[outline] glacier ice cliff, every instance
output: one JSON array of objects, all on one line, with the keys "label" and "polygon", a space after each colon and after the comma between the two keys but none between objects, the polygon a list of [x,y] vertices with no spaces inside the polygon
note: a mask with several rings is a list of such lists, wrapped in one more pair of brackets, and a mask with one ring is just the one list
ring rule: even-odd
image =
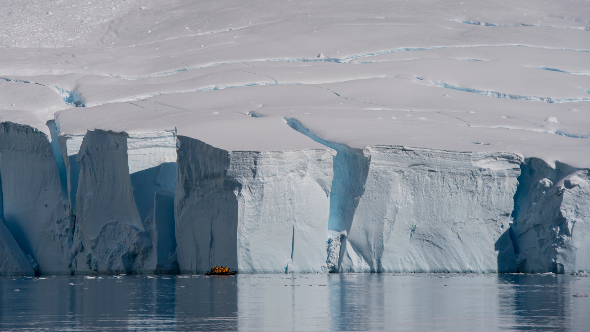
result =
[{"label": "glacier ice cliff", "polygon": [[579,170],[573,169],[567,165],[558,163],[553,168],[541,159],[532,158],[522,165],[521,186],[515,198],[515,209],[513,214],[518,260],[518,268],[520,272],[544,272],[565,273],[590,270],[590,175],[589,170]]},{"label": "glacier ice cliff", "polygon": [[151,242],[147,236],[138,210],[135,203],[129,170],[127,143],[127,134],[117,133],[96,130],[86,133],[78,155],[77,162],[80,166],[76,204],[76,224],[73,249],[75,269],[81,272],[125,272],[138,271],[142,272],[151,256]]},{"label": "glacier ice cliff", "polygon": [[0,176],[2,207],[0,216],[25,255],[29,257],[38,273],[62,273],[70,270],[70,235],[73,229],[72,221],[69,216],[68,205],[65,194],[62,190],[59,173],[55,161],[52,149],[47,135],[32,127],[3,121],[0,125]]},{"label": "glacier ice cliff", "polygon": [[216,148],[195,139],[179,136],[178,161],[179,168],[176,190],[175,207],[178,263],[182,272],[205,272],[213,265],[229,265],[243,272],[320,272],[325,262],[330,185],[332,176],[332,153],[331,149],[269,152],[249,151],[228,151]]},{"label": "glacier ice cliff", "polygon": [[498,250],[494,245],[506,229],[513,206],[512,198],[516,190],[521,157],[515,155],[440,151],[399,147],[376,146],[365,149],[365,153],[371,161],[364,194],[361,198],[346,240],[346,247],[340,268],[345,271],[402,272],[495,272],[499,271]]},{"label": "glacier ice cliff", "polygon": [[123,273],[201,273],[216,265],[226,265],[243,273],[340,272],[542,272],[567,273],[590,269],[590,171],[558,163],[551,165],[542,160],[511,153],[466,152],[379,145],[358,149],[321,139],[292,119],[287,121],[291,127],[326,147],[279,151],[234,150],[215,147],[199,139],[175,134],[175,130],[124,132],[94,129],[82,134],[48,134],[29,126],[4,121],[0,125],[0,269],[3,275]]}]

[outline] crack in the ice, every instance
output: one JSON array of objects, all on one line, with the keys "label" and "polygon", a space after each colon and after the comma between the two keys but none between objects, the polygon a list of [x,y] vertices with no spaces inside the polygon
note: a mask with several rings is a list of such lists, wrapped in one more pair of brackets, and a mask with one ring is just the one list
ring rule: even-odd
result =
[{"label": "crack in the ice", "polygon": [[46,124],[50,132],[50,145],[52,149],[54,159],[58,172],[61,184],[62,194],[66,199],[68,194],[67,185],[67,173],[65,164],[63,158],[63,154],[58,139],[59,133],[59,129],[57,119],[53,120],[49,120]]},{"label": "crack in the ice", "polygon": [[534,67],[537,69],[543,70],[556,72],[569,74],[576,75],[586,76],[590,76],[590,72],[573,72],[562,70],[556,68],[550,67]]},{"label": "crack in the ice", "polygon": [[[262,62],[319,62],[328,63],[347,64],[356,59],[372,57],[401,52],[409,52],[461,48],[499,47],[520,47],[546,49],[580,52],[588,53],[590,50],[580,49],[562,48],[537,46],[518,44],[507,44],[489,45],[483,44],[481,45],[463,45],[441,46],[419,47],[406,47],[369,52],[355,54],[340,58],[335,57],[331,58],[278,58],[262,60],[223,62],[216,63],[200,66],[175,69],[162,72],[139,76],[126,76],[113,74],[109,74],[110,77],[126,80],[137,80],[171,75],[182,72],[196,70],[213,67],[226,65],[239,64],[239,63],[246,64]],[[360,61],[356,64],[371,63],[370,61]]]},{"label": "crack in the ice", "polygon": [[[549,103],[562,103],[583,102],[590,101],[590,98],[561,98],[563,99],[549,97],[537,96],[529,96],[513,94],[501,92],[490,90],[484,90],[472,88],[456,86],[445,82],[437,81],[429,81],[433,84],[440,87],[450,89],[482,95],[496,98],[501,99],[523,100],[530,101],[537,101]],[[416,77],[422,81],[424,79]]]},{"label": "crack in the ice", "polygon": [[[170,95],[188,93],[208,92],[213,91],[230,89],[237,88],[272,85],[278,85],[273,82],[253,82],[248,84],[239,85],[217,86],[213,86],[191,90],[183,91],[174,91],[154,93],[146,94],[147,95],[134,96],[111,101],[112,103],[117,102],[126,102],[132,104],[131,102],[145,99],[158,96],[165,95]],[[96,102],[90,106],[102,105],[110,102]],[[290,85],[288,84],[277,84],[280,85]],[[140,107],[142,106],[134,105]]]},{"label": "crack in the ice", "polygon": [[143,109],[144,109],[146,108],[135,103],[129,102],[129,104],[137,107]]},{"label": "crack in the ice", "polygon": [[[297,119],[285,117],[285,121],[291,128],[315,141],[316,142],[336,151],[336,154],[333,158],[333,172],[332,189],[330,193],[330,210],[328,222],[328,230],[335,233],[348,234],[351,228],[355,212],[361,198],[364,193],[369,168],[370,158],[364,155],[363,150],[352,148],[347,145],[326,140],[314,134]],[[338,266],[331,272],[335,272],[339,271],[343,256],[341,252],[335,253],[330,252],[331,245],[328,243],[328,249],[327,263],[333,255],[338,257]],[[343,245],[347,240],[347,236],[345,235],[341,239]],[[373,262],[367,257],[363,257],[367,262]],[[340,250],[341,246],[335,246]],[[372,267],[376,271],[377,267]]]},{"label": "crack in the ice", "polygon": [[[83,98],[80,93],[76,90],[71,91],[62,88],[54,84],[53,87],[66,103],[71,106],[80,107],[85,107]],[[33,84],[45,87],[49,87],[46,85],[41,83],[29,81],[25,80],[13,79],[6,77],[0,77],[0,79],[8,82],[28,84]]]},{"label": "crack in the ice", "polygon": [[567,137],[572,138],[586,139],[590,139],[590,135],[581,135],[568,133],[561,131],[555,131],[555,134],[558,135]]},{"label": "crack in the ice", "polygon": [[[279,85],[280,84],[276,78],[270,76],[265,74],[261,74],[254,72],[243,70],[237,70],[239,71],[255,75],[261,75],[266,77],[272,80],[273,80],[275,85]],[[250,66],[253,68],[255,67]]]},{"label": "crack in the ice", "polygon": [[12,79],[5,77],[0,77],[0,79],[9,82],[20,83],[29,84],[33,84],[42,86],[46,86],[45,85],[40,83],[28,81],[24,80]]},{"label": "crack in the ice", "polygon": [[[537,130],[522,128],[513,128],[502,126],[492,126],[488,128],[494,129],[517,130],[533,131],[539,133],[557,135],[566,137],[570,138],[583,139],[590,139],[590,135],[583,135],[570,133],[559,130],[555,131],[549,130]],[[506,117],[508,118],[521,121],[541,127],[546,128],[545,126],[538,124],[534,122],[516,118],[510,117]],[[487,126],[483,126],[484,128]]]},{"label": "crack in the ice", "polygon": [[468,127],[471,127],[471,124],[467,121],[456,116],[455,116],[438,111],[437,113],[436,111],[436,113],[447,116],[453,118],[454,118],[467,124]]},{"label": "crack in the ice", "polygon": [[54,85],[54,87],[58,92],[66,104],[76,107],[85,107],[85,103],[84,99],[80,93],[76,90],[67,90],[60,87],[56,85]]},{"label": "crack in the ice", "polygon": [[556,26],[533,24],[520,23],[512,24],[499,24],[487,22],[467,20],[460,20],[456,19],[452,21],[460,23],[471,25],[490,27],[538,27],[542,28],[563,29],[572,29],[577,30],[590,31],[590,27],[578,27]]},{"label": "crack in the ice", "polygon": [[[344,96],[341,94],[329,88],[320,85],[310,84],[310,86],[315,87],[326,90],[327,91],[337,96],[337,97],[345,99],[351,101],[365,104],[374,106],[383,107],[388,109],[392,109],[392,107],[386,105],[378,104],[370,102],[360,100]],[[341,83],[367,79],[372,79],[387,78],[384,76],[378,76],[376,77],[355,79],[336,82],[326,83],[320,83],[322,84]]]},{"label": "crack in the ice", "polygon": [[[261,74],[273,80],[273,82],[252,82],[239,85],[213,86],[191,90],[181,91],[174,91],[151,93],[149,94],[132,96],[114,100],[103,102],[95,102],[85,106],[95,106],[118,102],[125,102],[130,104],[134,101],[143,100],[145,99],[163,95],[169,95],[189,93],[207,92],[221,90],[250,87],[274,85],[286,86],[287,85],[301,85],[309,83],[280,83],[272,77],[267,75]],[[338,96],[349,100],[372,105],[389,108],[388,106],[366,102],[342,96],[339,94],[325,87],[320,86],[319,84],[329,84],[349,82],[359,80],[385,78],[384,76],[376,76],[378,77],[362,78],[338,81],[309,84],[310,86],[320,88],[328,91]],[[169,106],[168,104],[163,106]],[[134,105],[140,107],[142,106]]]}]

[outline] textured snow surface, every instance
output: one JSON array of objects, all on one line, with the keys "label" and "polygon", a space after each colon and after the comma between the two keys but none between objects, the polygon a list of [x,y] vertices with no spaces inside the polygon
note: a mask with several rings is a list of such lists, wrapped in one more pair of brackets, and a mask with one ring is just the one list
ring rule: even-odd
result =
[{"label": "textured snow surface", "polygon": [[0,11],[0,189],[0,217],[5,221],[3,266],[21,266],[20,251],[35,273],[203,272],[218,263],[244,272],[435,271],[499,271],[566,272],[590,269],[590,177],[590,4],[587,0],[495,2],[433,1],[288,1],[90,0],[5,0]]}]

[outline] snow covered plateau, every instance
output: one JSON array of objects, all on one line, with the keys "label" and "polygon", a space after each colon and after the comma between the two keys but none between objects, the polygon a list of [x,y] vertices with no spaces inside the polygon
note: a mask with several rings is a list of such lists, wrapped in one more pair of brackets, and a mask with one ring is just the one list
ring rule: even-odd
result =
[{"label": "snow covered plateau", "polygon": [[449,1],[223,0],[207,1],[175,0],[3,0],[0,14],[0,275],[127,273],[201,273],[219,264],[243,273],[340,272],[497,272],[570,273],[590,270],[590,0]]}]

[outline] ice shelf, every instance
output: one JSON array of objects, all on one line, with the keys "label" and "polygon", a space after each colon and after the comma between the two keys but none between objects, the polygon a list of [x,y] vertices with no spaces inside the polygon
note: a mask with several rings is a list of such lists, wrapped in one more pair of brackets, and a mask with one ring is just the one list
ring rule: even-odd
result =
[{"label": "ice shelf", "polygon": [[219,1],[95,0],[81,5],[75,0],[39,3],[34,8],[19,0],[5,0],[8,11],[0,30],[0,274],[200,273],[220,264],[243,273],[448,272],[496,272],[571,273],[590,268],[590,6],[583,0],[522,1],[514,3],[417,0],[409,2],[328,0],[309,2],[263,0],[254,2]]}]

